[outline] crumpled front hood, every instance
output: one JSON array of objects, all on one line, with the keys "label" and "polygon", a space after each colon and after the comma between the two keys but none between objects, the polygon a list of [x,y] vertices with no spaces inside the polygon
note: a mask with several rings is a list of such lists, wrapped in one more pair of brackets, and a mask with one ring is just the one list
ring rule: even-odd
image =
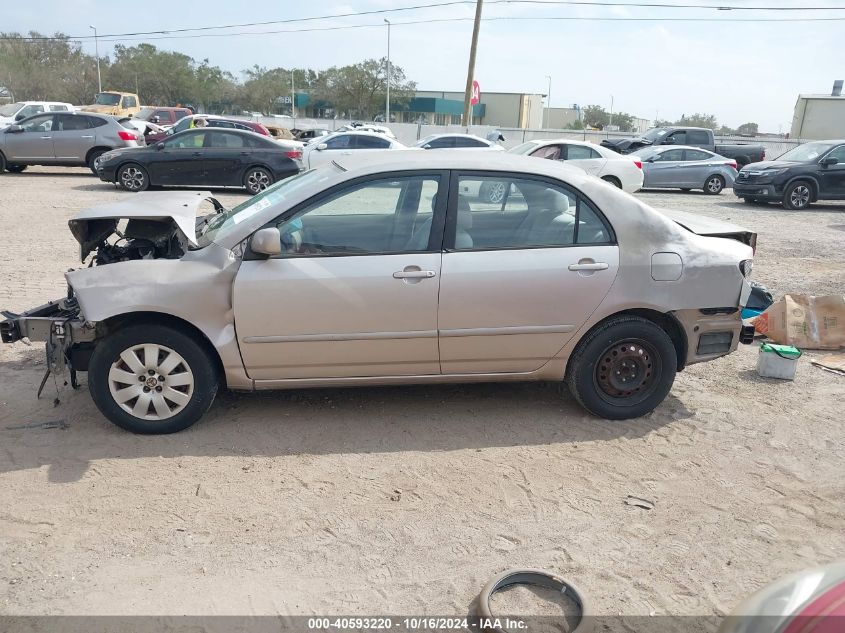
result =
[{"label": "crumpled front hood", "polygon": [[202,203],[211,198],[211,193],[207,191],[185,191],[183,192],[144,192],[131,194],[121,201],[99,205],[85,210],[69,221],[70,231],[80,244],[80,257],[82,261],[104,240],[113,233],[120,219],[138,219],[167,222],[173,221],[190,244],[197,245],[195,231],[197,210]]}]

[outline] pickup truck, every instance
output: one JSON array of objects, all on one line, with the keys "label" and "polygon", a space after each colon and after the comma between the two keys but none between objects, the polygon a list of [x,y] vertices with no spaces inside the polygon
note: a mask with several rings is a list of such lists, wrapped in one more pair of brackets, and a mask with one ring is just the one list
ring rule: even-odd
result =
[{"label": "pickup truck", "polygon": [[765,149],[762,145],[740,144],[716,144],[713,130],[705,128],[681,127],[660,127],[650,129],[640,137],[606,139],[601,142],[602,146],[622,154],[627,154],[645,146],[668,145],[678,145],[700,147],[725,157],[735,159],[739,167],[752,163],[765,160]]},{"label": "pickup truck", "polygon": [[96,93],[94,104],[83,106],[80,111],[88,112],[92,112],[114,116],[119,116],[123,117],[136,115],[141,109],[139,97],[135,94],[112,91]]}]

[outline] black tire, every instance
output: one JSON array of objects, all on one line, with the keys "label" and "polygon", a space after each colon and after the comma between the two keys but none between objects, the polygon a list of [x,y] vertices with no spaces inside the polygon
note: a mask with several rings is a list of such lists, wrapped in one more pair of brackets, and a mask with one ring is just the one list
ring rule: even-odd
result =
[{"label": "black tire", "polygon": [[[180,431],[194,424],[210,407],[220,386],[216,361],[195,338],[173,327],[146,324],[128,326],[111,334],[96,346],[90,360],[88,375],[89,390],[96,405],[106,418],[119,427],[137,434],[166,434]],[[156,360],[148,363],[142,345],[158,348]],[[146,419],[123,407],[145,407]],[[167,371],[173,351],[177,354],[179,363]],[[159,406],[164,401],[168,413],[160,413]],[[156,370],[146,369],[153,363],[159,364]],[[128,363],[122,358],[131,358],[130,353],[136,360]],[[122,404],[117,401],[121,397],[126,398]]]},{"label": "black tire", "polygon": [[97,158],[98,158],[108,150],[101,149],[97,149],[92,151],[88,156],[87,164],[89,168],[95,176],[98,175],[94,164]]},{"label": "black tire", "polygon": [[610,319],[585,337],[578,345],[570,359],[565,380],[573,396],[585,409],[599,417],[616,420],[639,417],[652,411],[663,401],[671,389],[677,369],[677,354],[671,339],[665,331],[651,321],[635,316],[621,316]]},{"label": "black tire", "polygon": [[507,183],[503,182],[488,182],[483,182],[479,189],[479,198],[484,202],[495,204],[501,203],[505,198],[505,194],[507,190]]},{"label": "black tire", "polygon": [[613,176],[603,176],[602,179],[620,189],[622,189],[622,185],[620,180],[617,178]]},{"label": "black tire", "polygon": [[0,154],[0,174],[1,174],[5,171],[6,167],[6,161],[4,156],[1,151]]},{"label": "black tire", "polygon": [[711,174],[705,181],[703,189],[704,193],[710,195],[720,195],[726,184],[724,177],[718,174]]},{"label": "black tire", "polygon": [[117,172],[117,183],[124,189],[131,192],[139,192],[148,189],[150,185],[150,180],[147,171],[140,165],[136,163],[127,163],[119,168]]},{"label": "black tire", "polygon": [[691,189],[689,188],[681,188],[680,190],[685,193],[687,193],[691,191]]},{"label": "black tire", "polygon": [[768,204],[766,201],[759,198],[753,197],[743,197],[742,200],[747,204],[757,205],[760,206]]},{"label": "black tire", "polygon": [[814,189],[811,183],[807,181],[799,180],[788,185],[785,190],[782,204],[785,209],[794,210],[803,210],[808,208],[812,202]]},{"label": "black tire", "polygon": [[11,173],[21,173],[27,169],[27,165],[6,165],[5,169]]},{"label": "black tire", "polygon": [[255,195],[263,191],[268,187],[273,184],[274,180],[273,176],[267,169],[260,167],[251,167],[246,170],[243,182],[245,188],[251,195]]}]

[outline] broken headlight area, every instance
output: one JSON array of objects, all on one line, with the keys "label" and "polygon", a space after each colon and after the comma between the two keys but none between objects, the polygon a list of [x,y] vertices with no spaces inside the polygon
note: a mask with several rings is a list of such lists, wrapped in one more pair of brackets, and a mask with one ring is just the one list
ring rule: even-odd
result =
[{"label": "broken headlight area", "polygon": [[130,219],[126,220],[110,219],[85,221],[71,221],[71,231],[80,243],[80,252],[83,262],[90,254],[94,254],[88,265],[103,265],[126,261],[149,259],[178,259],[184,255],[188,247],[187,241],[178,226],[171,220]]}]

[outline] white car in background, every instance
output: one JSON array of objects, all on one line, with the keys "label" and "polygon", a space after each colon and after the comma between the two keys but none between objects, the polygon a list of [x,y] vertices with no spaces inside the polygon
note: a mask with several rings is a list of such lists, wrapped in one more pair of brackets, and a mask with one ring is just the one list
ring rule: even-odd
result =
[{"label": "white car in background", "polygon": [[351,123],[337,129],[337,131],[363,131],[379,133],[396,140],[396,137],[392,130],[386,126],[382,125],[366,123]]},{"label": "white car in background", "polygon": [[444,133],[440,134],[433,134],[423,138],[411,147],[426,149],[449,149],[472,150],[483,150],[504,151],[504,148],[493,141],[484,139],[475,135],[455,133]]},{"label": "white car in background", "polygon": [[641,160],[637,156],[622,155],[593,143],[564,139],[551,139],[549,140],[530,140],[507,151],[510,153],[560,161],[581,168],[589,174],[596,176],[630,193],[637,191],[642,188],[644,177]]},{"label": "white car in background", "polygon": [[62,102],[28,101],[7,104],[0,107],[0,129],[4,128],[33,115],[48,112],[75,112],[73,104]]},{"label": "white car in background", "polygon": [[302,163],[305,169],[310,169],[328,163],[339,157],[352,155],[361,156],[371,153],[379,153],[386,150],[407,149],[406,147],[393,138],[388,137],[381,133],[357,130],[353,131],[341,131],[316,139],[304,147],[302,154]]}]

